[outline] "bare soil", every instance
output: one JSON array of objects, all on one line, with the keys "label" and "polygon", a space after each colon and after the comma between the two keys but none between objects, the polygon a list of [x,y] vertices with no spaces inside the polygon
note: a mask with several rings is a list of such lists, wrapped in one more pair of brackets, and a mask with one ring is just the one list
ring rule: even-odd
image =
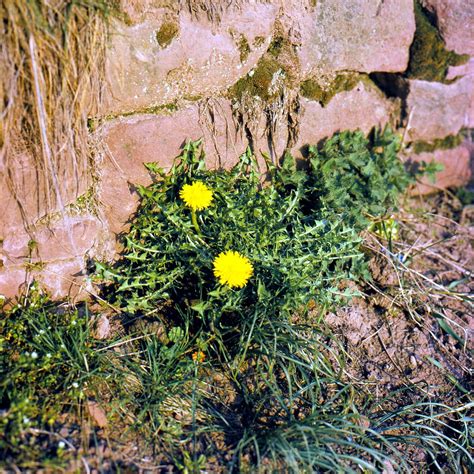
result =
[{"label": "bare soil", "polygon": [[[473,347],[472,336],[474,328],[473,307],[474,282],[472,275],[474,268],[474,206],[463,207],[449,192],[421,200],[408,203],[417,211],[401,211],[396,217],[400,225],[400,232],[390,251],[388,242],[367,235],[367,246],[373,254],[369,265],[374,280],[360,287],[364,297],[354,299],[352,304],[328,315],[325,320],[343,342],[348,356],[348,364],[345,370],[347,377],[381,397],[397,387],[415,384],[429,395],[436,396],[440,402],[448,402],[451,393],[459,389],[469,391],[471,364],[469,354]],[[398,262],[403,258],[404,264]]]}]

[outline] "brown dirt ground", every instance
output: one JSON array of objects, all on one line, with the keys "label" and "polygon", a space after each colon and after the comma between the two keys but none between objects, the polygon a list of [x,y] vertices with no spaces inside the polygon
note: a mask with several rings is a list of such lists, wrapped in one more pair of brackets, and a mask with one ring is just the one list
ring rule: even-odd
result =
[{"label": "brown dirt ground", "polygon": [[[354,299],[352,304],[328,315],[326,321],[344,343],[348,356],[347,377],[381,396],[398,387],[415,383],[429,395],[445,398],[459,385],[469,391],[471,368],[469,353],[473,348],[472,336],[474,328],[473,307],[474,282],[472,275],[474,268],[474,206],[462,207],[458,200],[448,192],[423,200],[409,203],[411,211],[403,210],[395,217],[400,224],[399,239],[392,244],[391,257],[386,241],[367,236],[366,243],[372,254],[370,265],[373,281],[360,289],[364,297]],[[407,260],[401,265],[393,255],[403,254]]]}]

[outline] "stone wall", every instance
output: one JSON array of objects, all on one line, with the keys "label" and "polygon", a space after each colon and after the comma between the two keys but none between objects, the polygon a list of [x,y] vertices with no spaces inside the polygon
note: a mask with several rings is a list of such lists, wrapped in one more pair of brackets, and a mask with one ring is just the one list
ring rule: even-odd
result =
[{"label": "stone wall", "polygon": [[[406,146],[405,159],[443,162],[445,169],[434,188],[427,183],[418,192],[466,184],[470,177],[470,144],[464,139],[474,127],[474,58],[474,6],[461,0],[425,0],[415,8],[413,0],[258,0],[213,1],[203,0],[159,1],[123,1],[124,16],[112,21],[106,57],[104,98],[96,114],[90,117],[90,141],[94,150],[94,165],[87,180],[81,180],[80,189],[64,193],[64,207],[45,212],[40,205],[44,190],[37,186],[36,170],[27,152],[17,156],[18,165],[13,172],[0,163],[0,178],[3,182],[0,234],[0,293],[10,298],[34,278],[56,298],[94,291],[87,278],[87,262],[94,258],[114,259],[117,252],[117,235],[124,231],[139,202],[133,185],[151,182],[143,163],[153,160],[168,168],[186,140],[202,138],[210,167],[231,166],[248,145],[258,155],[265,151],[276,162],[286,150],[304,160],[307,144],[315,144],[342,129],[360,129],[367,133],[374,127],[390,126],[400,131]],[[13,180],[32,204],[24,210],[5,183]],[[419,56],[432,62],[419,64]]]}]

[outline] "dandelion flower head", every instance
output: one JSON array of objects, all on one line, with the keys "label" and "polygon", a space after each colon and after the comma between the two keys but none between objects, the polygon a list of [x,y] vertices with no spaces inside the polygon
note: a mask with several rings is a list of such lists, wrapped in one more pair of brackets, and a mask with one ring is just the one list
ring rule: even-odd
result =
[{"label": "dandelion flower head", "polygon": [[214,259],[214,274],[221,284],[231,287],[242,288],[248,281],[253,273],[253,268],[252,264],[248,258],[241,255],[237,252],[229,250],[221,253]]},{"label": "dandelion flower head", "polygon": [[213,198],[213,194],[212,190],[207,187],[202,181],[196,181],[190,185],[189,184],[185,184],[180,191],[179,194],[187,206],[194,210],[202,210],[210,206]]}]

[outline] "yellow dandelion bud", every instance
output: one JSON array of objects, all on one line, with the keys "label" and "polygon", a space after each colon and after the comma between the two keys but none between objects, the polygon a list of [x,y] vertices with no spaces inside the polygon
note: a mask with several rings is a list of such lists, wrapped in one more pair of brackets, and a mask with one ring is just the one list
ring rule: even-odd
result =
[{"label": "yellow dandelion bud", "polygon": [[208,188],[205,184],[199,181],[197,181],[190,185],[186,183],[182,188],[179,194],[180,196],[188,207],[195,211],[204,209],[210,206],[213,198],[213,194],[212,190]]},{"label": "yellow dandelion bud", "polygon": [[214,274],[221,284],[231,287],[242,287],[246,284],[253,273],[253,268],[252,264],[248,258],[241,255],[237,252],[229,250],[221,253],[214,259]]},{"label": "yellow dandelion bud", "polygon": [[197,351],[192,354],[192,360],[197,363],[201,363],[204,362],[205,358],[205,356],[204,352],[201,351]]}]

